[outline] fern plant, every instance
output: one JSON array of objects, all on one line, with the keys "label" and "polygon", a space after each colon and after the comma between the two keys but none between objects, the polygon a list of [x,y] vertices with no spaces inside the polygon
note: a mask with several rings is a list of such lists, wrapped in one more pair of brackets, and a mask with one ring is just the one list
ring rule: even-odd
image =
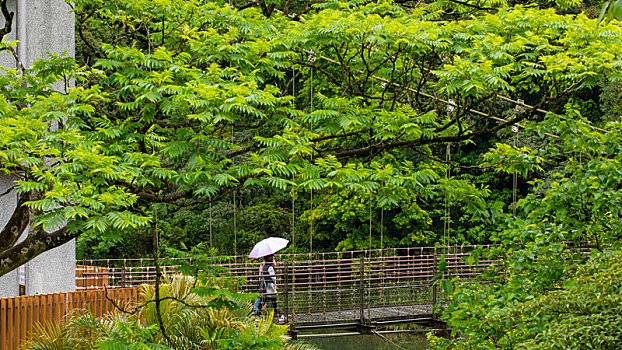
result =
[{"label": "fern plant", "polygon": [[[154,286],[143,285],[140,292],[144,302],[136,307],[137,312],[129,314],[118,310],[98,318],[91,311],[70,313],[64,324],[52,323],[39,327],[28,342],[23,345],[22,350],[86,350],[95,348],[108,350],[125,349],[183,350],[216,349],[279,349],[286,348],[288,325],[273,325],[271,313],[258,320],[254,320],[249,316],[252,306],[248,298],[234,297],[224,306],[214,307],[214,300],[221,296],[207,293],[200,295],[194,291],[206,289],[205,282],[200,282],[191,277],[180,275],[175,275],[166,279],[159,289],[160,305],[160,317],[157,316]],[[294,349],[313,349],[313,347],[302,347],[295,345]],[[164,322],[160,326],[159,319]]]}]

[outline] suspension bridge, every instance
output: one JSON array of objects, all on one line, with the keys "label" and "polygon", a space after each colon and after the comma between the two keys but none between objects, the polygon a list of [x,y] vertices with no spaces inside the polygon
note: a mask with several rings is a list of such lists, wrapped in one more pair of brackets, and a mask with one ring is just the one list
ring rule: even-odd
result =
[{"label": "suspension bridge", "polygon": [[[276,254],[278,289],[278,308],[288,324],[294,337],[336,331],[366,333],[377,327],[406,323],[415,323],[435,328],[443,326],[435,311],[438,304],[448,301],[446,291],[436,281],[457,279],[464,280],[473,279],[489,268],[494,261],[480,259],[475,262],[470,257],[476,246],[456,246],[440,248],[425,247],[300,254]],[[106,259],[102,260],[80,260],[77,272],[77,289],[88,289],[126,287],[154,282],[155,271],[151,259]],[[230,276],[239,277],[242,282],[239,288],[243,292],[256,292],[259,279],[259,262],[243,256],[216,258],[213,264]],[[172,273],[182,261],[178,260],[167,260],[172,264],[161,267],[165,273]]]}]

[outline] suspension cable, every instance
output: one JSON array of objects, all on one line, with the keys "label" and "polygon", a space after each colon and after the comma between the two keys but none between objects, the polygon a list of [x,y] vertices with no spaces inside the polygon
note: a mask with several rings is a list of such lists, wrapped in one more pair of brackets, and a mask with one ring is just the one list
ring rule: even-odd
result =
[{"label": "suspension cable", "polygon": [[381,211],[380,226],[380,246],[381,252],[384,247],[383,244],[383,230],[384,212],[384,207],[381,207]]},{"label": "suspension cable", "polygon": [[[237,204],[236,197],[237,189],[233,191],[233,220],[234,242],[234,256],[238,256],[237,245]],[[234,140],[234,127],[232,124],[231,129],[231,141],[233,144]],[[232,159],[232,164],[236,164],[233,158]]]},{"label": "suspension cable", "polygon": [[372,192],[370,192],[369,199],[369,250],[373,249],[372,248]]},{"label": "suspension cable", "polygon": [[[516,216],[517,193],[517,172],[515,169],[512,176],[513,183],[512,186],[512,204],[513,216]],[[518,128],[514,128],[516,129],[513,129],[514,133],[514,147],[516,150],[518,143],[518,135],[519,131]]]},{"label": "suspension cable", "polygon": [[[295,228],[295,187],[294,183],[295,179],[294,174],[292,174],[292,187],[291,192],[292,208],[291,227],[292,245],[292,249],[294,254],[296,253],[296,249]],[[294,105],[295,103],[295,71],[292,67],[292,95],[294,98]]]},{"label": "suspension cable", "polygon": [[[444,238],[449,254],[450,236],[450,207],[449,198],[446,192],[445,197],[445,210],[444,233]],[[446,149],[446,162],[447,164],[445,174],[448,181],[451,176],[451,145],[452,144],[448,143]]]},{"label": "suspension cable", "polygon": [[[313,235],[314,214],[313,191],[313,187],[311,187],[310,192],[310,206],[311,216],[310,221],[309,244],[309,252],[313,254]],[[313,102],[314,85],[314,81],[313,76],[314,69],[312,66],[310,73],[311,84],[310,85],[310,113],[312,113],[314,109]],[[313,131],[313,119],[311,117],[310,127],[312,133]],[[309,61],[315,61],[315,56],[309,56]],[[311,162],[313,165],[314,159],[314,155],[311,151]]]}]

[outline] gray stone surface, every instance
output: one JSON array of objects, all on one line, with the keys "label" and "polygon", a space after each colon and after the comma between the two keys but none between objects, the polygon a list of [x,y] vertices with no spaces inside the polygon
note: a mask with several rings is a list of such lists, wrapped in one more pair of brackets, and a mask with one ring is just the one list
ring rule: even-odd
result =
[{"label": "gray stone surface", "polygon": [[52,293],[72,291],[76,290],[75,277],[75,267],[76,263],[75,254],[75,240],[40,255],[30,262],[26,264],[26,295]]},{"label": "gray stone surface", "polygon": [[23,44],[25,42],[24,53],[20,52],[20,56],[25,55],[24,63],[30,65],[38,58],[45,56],[46,52],[53,52],[61,54],[65,51],[65,55],[74,56],[75,50],[75,21],[74,16],[69,5],[62,0],[18,0],[22,5],[19,10],[24,19],[18,26],[18,32]]},{"label": "gray stone surface", "polygon": [[[13,296],[18,295],[19,291],[17,269],[0,278],[0,297]],[[16,205],[17,198],[14,192],[13,192],[1,197],[0,198],[0,227],[4,227],[10,218]],[[3,193],[13,185],[13,182],[11,178],[6,176],[0,176],[0,193]]]},{"label": "gray stone surface", "polygon": [[[5,37],[5,41],[19,40],[18,47],[19,55],[23,63],[28,67],[37,59],[45,56],[46,52],[54,52],[60,54],[66,51],[66,55],[74,56],[75,46],[74,16],[69,5],[62,0],[7,0],[7,6],[10,12],[15,12],[12,31]],[[0,65],[12,68],[16,67],[15,61],[12,54],[4,51],[0,56]],[[0,25],[4,26],[4,18],[0,15]]]},{"label": "gray stone surface", "polygon": [[[6,3],[10,11],[14,11],[13,30],[6,36],[5,40],[19,40],[17,51],[22,61],[26,67],[30,67],[37,58],[46,57],[46,52],[53,52],[73,56],[75,52],[74,16],[69,5],[62,0],[10,0]],[[42,254],[26,264],[25,270],[26,278],[26,294],[65,292],[75,290],[75,240]],[[18,274],[16,270],[0,278],[0,297],[19,295]],[[0,198],[0,227],[4,226],[12,215],[16,202],[16,194],[12,192]],[[0,56],[0,65],[9,68],[17,68],[16,62],[11,53],[3,52]],[[0,193],[4,193],[12,184],[12,178],[4,176],[0,178]],[[64,89],[64,84],[60,83],[54,86],[58,89]],[[4,19],[0,17],[0,25],[4,26]]]},{"label": "gray stone surface", "polygon": [[[0,52],[0,65],[7,68],[16,68],[15,60],[12,54],[6,51],[2,51],[4,52]],[[4,41],[11,41],[16,40],[16,32],[15,27],[16,17],[15,15],[13,22],[13,30],[5,36]],[[10,12],[15,12],[16,7],[17,3],[17,0],[7,0],[7,7]],[[4,27],[5,22],[4,17],[0,15],[0,26]]]}]

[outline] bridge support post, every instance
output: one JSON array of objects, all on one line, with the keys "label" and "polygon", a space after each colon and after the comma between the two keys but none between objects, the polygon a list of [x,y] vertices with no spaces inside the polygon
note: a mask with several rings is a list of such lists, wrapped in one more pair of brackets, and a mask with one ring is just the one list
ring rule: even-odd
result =
[{"label": "bridge support post", "polygon": [[368,335],[372,334],[375,327],[371,324],[371,320],[366,320],[364,311],[365,307],[365,296],[364,291],[365,281],[364,277],[365,271],[365,267],[366,253],[361,257],[360,266],[360,279],[359,283],[360,305],[360,317],[359,322],[356,327],[358,333]]},{"label": "bridge support post", "polygon": [[291,324],[295,325],[296,303],[296,276],[295,272],[296,264],[296,255],[292,253],[292,265],[291,269],[292,269],[291,273],[292,277],[292,284],[291,288],[292,292],[292,300],[291,315],[292,313]]},{"label": "bridge support post", "polygon": [[[432,318],[436,319],[434,311],[436,309],[437,299],[437,285],[434,280],[432,287]],[[434,250],[433,259],[433,274],[431,275],[436,276],[437,274],[437,251],[435,246]]]},{"label": "bridge support post", "polygon": [[293,325],[290,325],[289,332],[289,334],[292,340],[297,340],[298,338],[298,332]]},{"label": "bridge support post", "polygon": [[357,332],[361,334],[368,335],[372,334],[375,329],[375,328],[373,325],[369,324],[360,324],[360,322],[357,326]]},{"label": "bridge support post", "polygon": [[360,315],[360,323],[361,325],[365,324],[364,307],[364,257],[362,257],[360,263],[360,274],[359,291],[360,295],[359,299]]},{"label": "bridge support post", "polygon": [[289,278],[288,270],[288,266],[289,264],[287,260],[285,260],[284,277],[284,304],[285,304],[284,308],[285,322],[289,324],[289,293],[288,286],[289,288],[288,276]]}]

